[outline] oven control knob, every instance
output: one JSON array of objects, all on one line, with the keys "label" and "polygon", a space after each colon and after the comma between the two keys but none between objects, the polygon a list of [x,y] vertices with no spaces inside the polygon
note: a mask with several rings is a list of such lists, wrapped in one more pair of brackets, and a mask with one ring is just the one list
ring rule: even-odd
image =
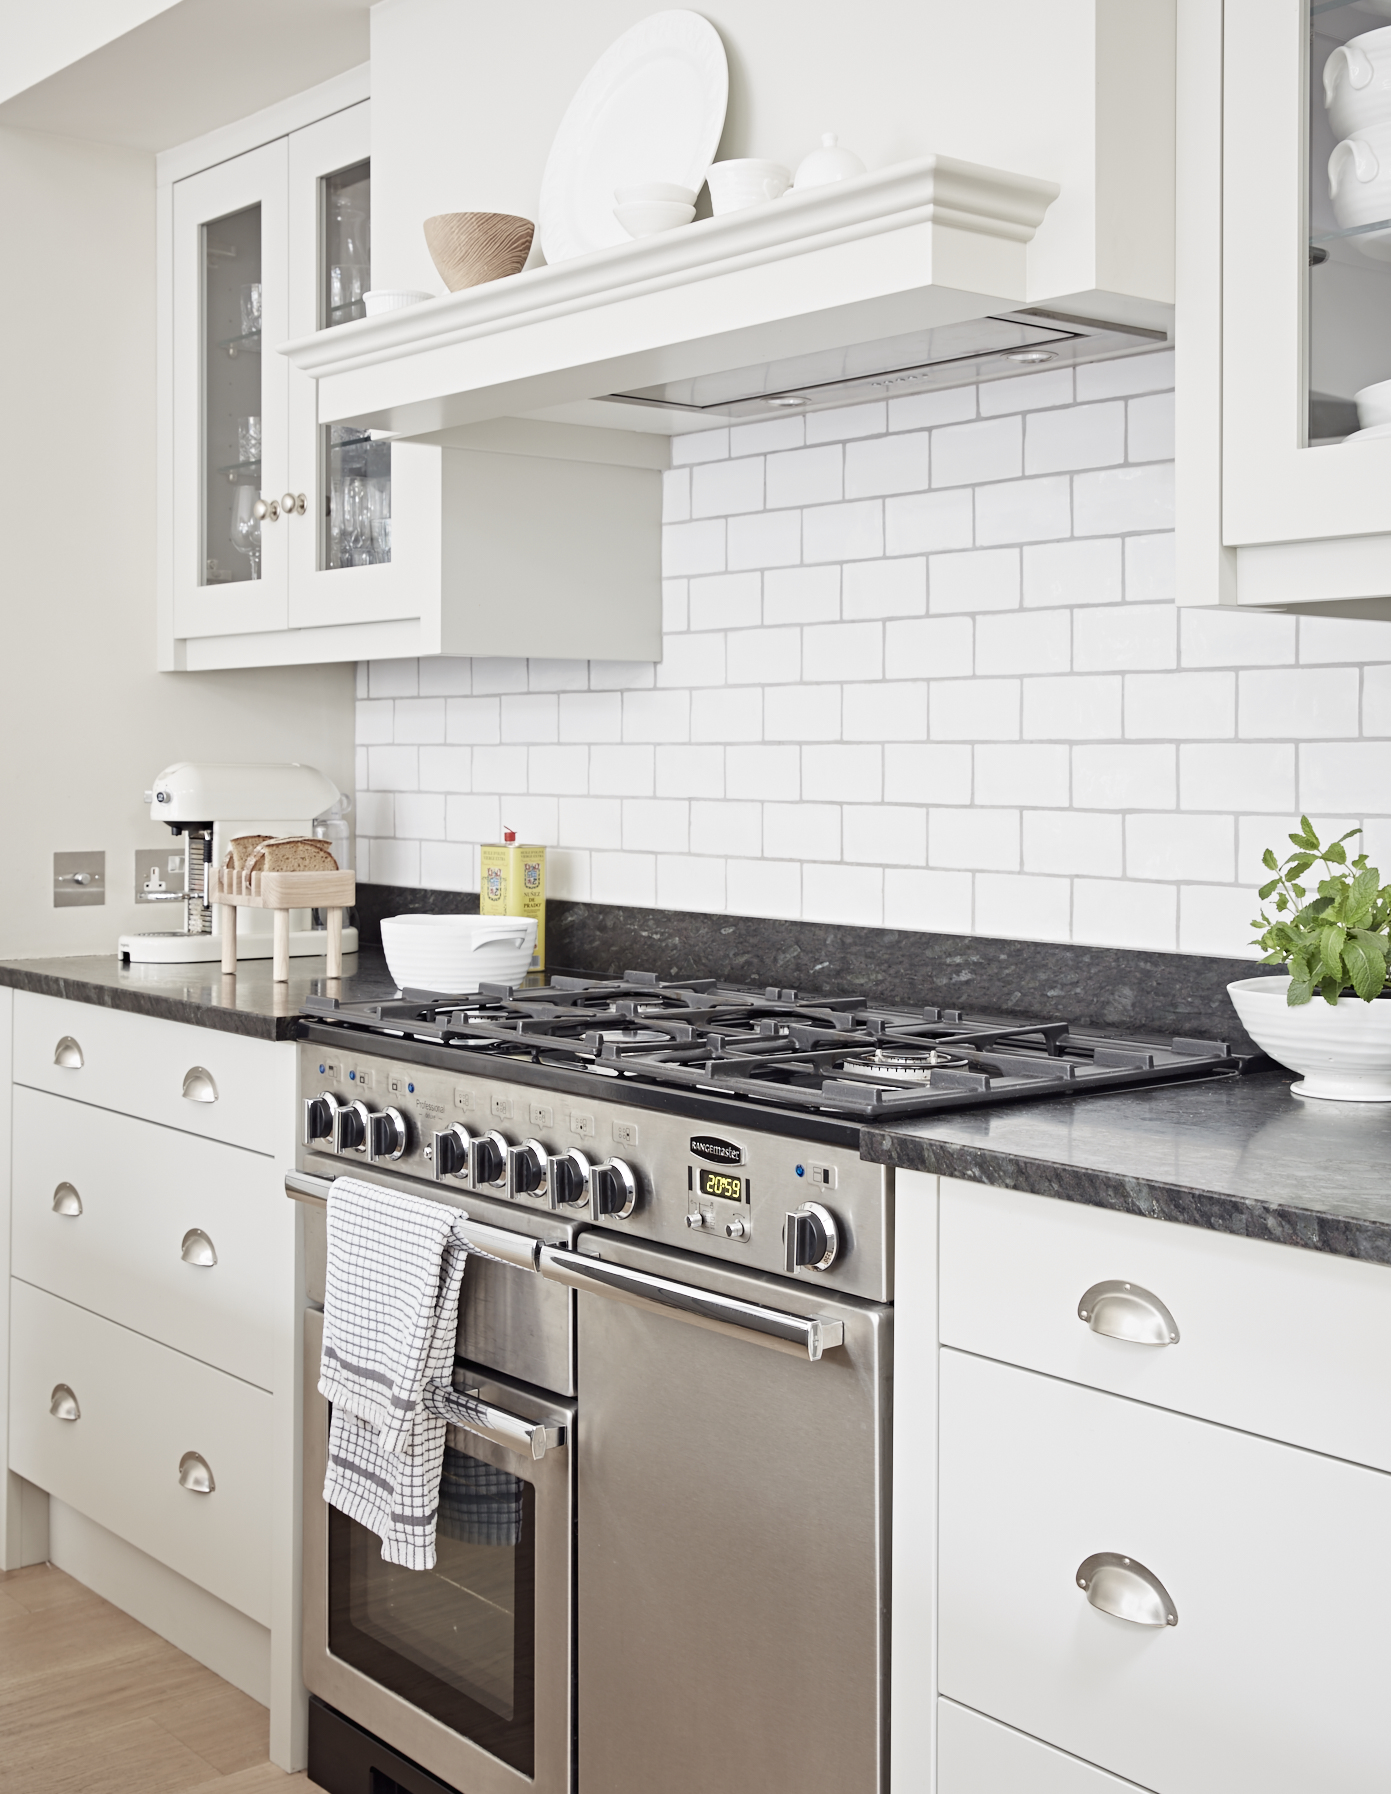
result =
[{"label": "oven control knob", "polygon": [[475,1189],[485,1186],[500,1187],[505,1183],[507,1172],[508,1142],[496,1131],[471,1140],[469,1148],[469,1180]]},{"label": "oven control knob", "polygon": [[338,1109],[334,1117],[333,1147],[336,1152],[359,1151],[365,1150],[370,1117],[369,1112],[361,1100]]},{"label": "oven control knob", "polygon": [[706,1217],[700,1211],[692,1211],[687,1213],[685,1220],[688,1228],[693,1231],[700,1231],[706,1227]]},{"label": "oven control knob", "polygon": [[305,1099],[303,1141],[304,1145],[308,1146],[318,1139],[332,1139],[334,1132],[334,1118],[339,1106],[337,1100],[331,1093],[323,1092],[317,1096]]},{"label": "oven control knob", "polygon": [[748,1231],[747,1225],[742,1219],[735,1219],[727,1223],[724,1230],[727,1238],[734,1240],[741,1240],[747,1237]]},{"label": "oven control knob", "polygon": [[637,1200],[637,1185],[633,1172],[623,1160],[615,1158],[606,1163],[594,1167],[591,1172],[591,1184],[594,1196],[595,1213],[601,1217],[627,1218],[634,1212]]},{"label": "oven control knob", "polygon": [[405,1152],[408,1141],[407,1123],[398,1109],[391,1107],[382,1112],[371,1116],[368,1125],[368,1157],[374,1162],[381,1160],[399,1160]]},{"label": "oven control knob", "polygon": [[468,1172],[470,1137],[461,1124],[453,1124],[449,1129],[434,1134],[433,1147],[434,1178],[439,1181],[446,1177],[466,1177]]},{"label": "oven control knob", "polygon": [[582,1206],[588,1201],[591,1181],[591,1168],[588,1159],[578,1149],[572,1149],[563,1155],[548,1157],[547,1164],[546,1189],[550,1206],[553,1210],[563,1206]]},{"label": "oven control knob", "polygon": [[546,1194],[547,1184],[547,1157],[544,1147],[533,1139],[507,1149],[507,1188],[509,1196]]},{"label": "oven control knob", "polygon": [[840,1249],[840,1232],[834,1216],[824,1207],[815,1203],[808,1203],[787,1214],[785,1233],[785,1270],[790,1275],[802,1266],[825,1271],[834,1264]]}]

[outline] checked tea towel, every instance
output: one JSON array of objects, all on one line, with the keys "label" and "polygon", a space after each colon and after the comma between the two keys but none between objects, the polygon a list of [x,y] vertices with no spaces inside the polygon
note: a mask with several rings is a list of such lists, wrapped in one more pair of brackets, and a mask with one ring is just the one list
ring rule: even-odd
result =
[{"label": "checked tea towel", "polygon": [[451,1391],[458,1307],[466,1256],[459,1212],[446,1205],[342,1177],[333,1182],[328,1196],[328,1258],[319,1389],[333,1406],[324,1499],[381,1536],[383,1559],[414,1570],[433,1569],[446,1419],[430,1407],[431,1395],[443,1407]]}]

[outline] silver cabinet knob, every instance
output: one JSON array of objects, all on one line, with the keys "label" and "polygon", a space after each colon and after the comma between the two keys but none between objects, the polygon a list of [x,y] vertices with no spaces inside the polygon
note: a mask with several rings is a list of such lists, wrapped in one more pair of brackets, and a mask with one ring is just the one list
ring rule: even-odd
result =
[{"label": "silver cabinet knob", "polygon": [[217,1264],[218,1258],[214,1245],[209,1235],[200,1228],[191,1228],[183,1237],[181,1248],[181,1257],[183,1262],[199,1267],[211,1267]]},{"label": "silver cabinet knob", "polygon": [[279,519],[280,512],[279,503],[274,499],[267,501],[258,497],[252,508],[252,515],[255,520],[273,522]]},{"label": "silver cabinet knob", "polygon": [[58,1383],[52,1389],[50,1401],[50,1414],[61,1421],[74,1422],[80,1419],[80,1407],[75,1394],[71,1387],[63,1383]]},{"label": "silver cabinet knob", "polygon": [[182,1096],[187,1100],[200,1103],[215,1103],[218,1099],[218,1090],[211,1073],[201,1066],[193,1066],[185,1074],[182,1086]]},{"label": "silver cabinet knob", "polygon": [[1176,1606],[1160,1581],[1144,1564],[1114,1553],[1104,1552],[1091,1555],[1078,1568],[1075,1580],[1095,1608],[1136,1625],[1157,1628],[1177,1626]]},{"label": "silver cabinet knob", "polygon": [[64,1068],[81,1068],[84,1064],[84,1057],[80,1045],[73,1037],[65,1035],[57,1043],[54,1055],[54,1064]]},{"label": "silver cabinet knob", "polygon": [[306,495],[302,493],[298,494],[287,492],[280,499],[280,509],[287,518],[292,515],[305,515],[307,508],[307,502]]},{"label": "silver cabinet knob", "polygon": [[1078,1305],[1078,1316],[1096,1333],[1139,1345],[1164,1346],[1178,1343],[1180,1334],[1172,1314],[1158,1297],[1141,1287],[1128,1282],[1112,1280],[1095,1284],[1085,1292]]},{"label": "silver cabinet knob", "polygon": [[214,1476],[208,1463],[199,1453],[190,1451],[183,1454],[179,1464],[178,1479],[182,1487],[197,1494],[206,1495],[215,1491],[216,1486]]},{"label": "silver cabinet knob", "polygon": [[70,1182],[62,1181],[55,1187],[52,1202],[52,1209],[54,1213],[62,1216],[75,1218],[83,1214],[83,1205],[79,1192]]}]

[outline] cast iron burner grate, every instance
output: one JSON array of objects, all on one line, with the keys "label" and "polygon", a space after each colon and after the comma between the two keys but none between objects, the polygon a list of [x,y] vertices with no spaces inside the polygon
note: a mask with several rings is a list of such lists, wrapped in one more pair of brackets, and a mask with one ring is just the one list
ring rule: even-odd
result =
[{"label": "cast iron burner grate", "polygon": [[970,1015],[960,1010],[878,1004],[859,997],[811,997],[778,987],[750,991],[714,980],[663,981],[651,973],[627,972],[622,979],[554,978],[521,986],[482,985],[477,993],[451,996],[405,990],[393,1000],[359,1004],[311,996],[300,1013],[315,1022],[445,1046],[466,1053],[588,1070],[592,1074],[871,1120],[1046,1095],[1062,1095],[1250,1068],[1224,1041],[1176,1038],[1168,1042],[1123,1039],[1075,1030],[1067,1022]]}]

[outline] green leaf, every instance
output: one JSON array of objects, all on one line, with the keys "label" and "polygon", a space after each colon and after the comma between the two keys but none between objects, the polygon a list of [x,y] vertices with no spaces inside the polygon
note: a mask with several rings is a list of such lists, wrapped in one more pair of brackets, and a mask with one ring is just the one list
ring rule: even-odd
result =
[{"label": "green leaf", "polygon": [[1320,932],[1319,951],[1325,978],[1336,978],[1341,985],[1344,981],[1342,955],[1347,938],[1345,929],[1338,925],[1325,926]]},{"label": "green leaf", "polygon": [[1345,832],[1342,836],[1338,838],[1338,842],[1344,842],[1363,832],[1359,825]]},{"label": "green leaf", "polygon": [[1319,840],[1307,815],[1301,815],[1300,826],[1304,836],[1312,843],[1317,852],[1319,845]]},{"label": "green leaf", "polygon": [[1287,991],[1287,1005],[1292,1007],[1306,1004],[1312,999],[1312,984],[1307,980],[1292,979]]},{"label": "green leaf", "polygon": [[1315,862],[1316,856],[1312,854],[1306,853],[1296,856],[1292,856],[1285,869],[1285,876],[1292,880],[1301,878]]},{"label": "green leaf", "polygon": [[1338,842],[1333,842],[1324,851],[1323,857],[1326,862],[1343,865],[1347,862],[1346,849]]},{"label": "green leaf", "polygon": [[1325,976],[1320,982],[1320,992],[1325,1002],[1330,1006],[1336,1007],[1344,985],[1344,980],[1338,976]]},{"label": "green leaf", "polygon": [[1259,888],[1258,895],[1259,901],[1266,902],[1278,888],[1280,881],[1276,879],[1268,882]]},{"label": "green leaf", "polygon": [[1347,943],[1344,955],[1354,991],[1366,1003],[1376,998],[1386,983],[1387,967],[1385,958],[1370,950],[1363,941],[1355,939]]},{"label": "green leaf", "polygon": [[1278,869],[1278,863],[1273,849],[1267,847],[1262,857],[1262,864],[1269,870],[1274,871]]}]

